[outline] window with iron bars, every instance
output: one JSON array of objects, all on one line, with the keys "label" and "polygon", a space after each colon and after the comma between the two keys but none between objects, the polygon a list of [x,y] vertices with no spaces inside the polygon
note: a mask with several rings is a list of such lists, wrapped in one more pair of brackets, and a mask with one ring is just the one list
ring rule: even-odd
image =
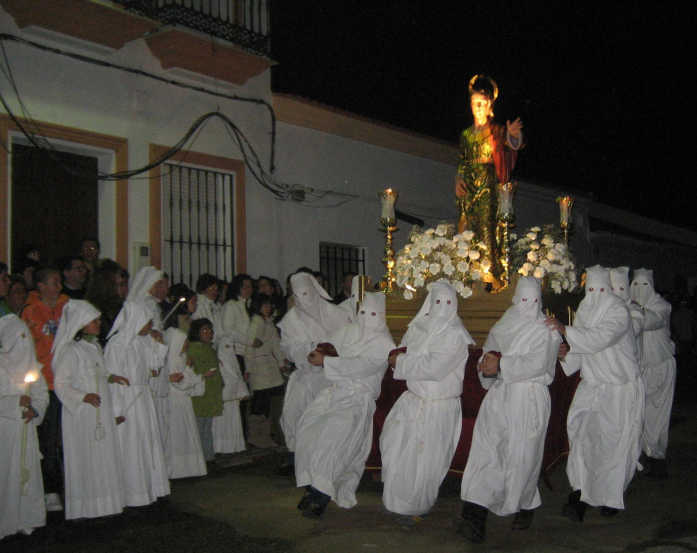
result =
[{"label": "window with iron bars", "polygon": [[328,292],[332,297],[338,294],[341,289],[343,274],[347,272],[351,272],[357,274],[365,274],[365,248],[352,245],[320,242],[320,272],[328,279]]},{"label": "window with iron bars", "polygon": [[233,198],[234,175],[200,168],[175,164],[164,164],[162,181],[163,191],[163,270],[169,274],[171,283],[183,282],[193,289],[199,276],[205,272],[227,281],[232,280],[234,263],[234,221]]}]

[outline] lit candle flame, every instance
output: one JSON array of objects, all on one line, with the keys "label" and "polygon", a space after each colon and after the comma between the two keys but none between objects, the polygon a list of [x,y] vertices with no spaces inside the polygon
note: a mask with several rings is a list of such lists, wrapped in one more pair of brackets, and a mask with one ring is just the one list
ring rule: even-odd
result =
[{"label": "lit candle flame", "polygon": [[181,302],[185,302],[186,300],[186,298],[184,297],[180,297],[179,300],[180,304]]},{"label": "lit candle flame", "polygon": [[26,383],[32,383],[36,381],[37,380],[37,376],[33,373],[28,373],[25,378],[24,381]]}]

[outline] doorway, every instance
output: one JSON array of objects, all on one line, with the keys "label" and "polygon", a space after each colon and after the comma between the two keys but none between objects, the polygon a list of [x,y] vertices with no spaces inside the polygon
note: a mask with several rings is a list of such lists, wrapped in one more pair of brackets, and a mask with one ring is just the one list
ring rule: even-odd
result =
[{"label": "doorway", "polygon": [[19,252],[28,244],[35,244],[41,252],[41,265],[50,266],[63,256],[77,254],[83,236],[98,236],[98,158],[54,150],[48,151],[34,147],[14,143],[12,148],[11,215],[11,235],[12,239],[11,266],[14,271],[21,261]]}]

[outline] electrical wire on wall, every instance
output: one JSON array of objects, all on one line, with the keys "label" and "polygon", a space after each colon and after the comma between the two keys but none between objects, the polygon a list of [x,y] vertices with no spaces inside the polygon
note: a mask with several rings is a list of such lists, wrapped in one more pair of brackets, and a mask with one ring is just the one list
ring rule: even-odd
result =
[{"label": "electrical wire on wall", "polygon": [[[364,202],[375,203],[376,199],[330,190],[323,190],[296,184],[289,184],[278,181],[274,176],[275,164],[276,120],[273,107],[262,99],[248,98],[223,93],[161,77],[145,71],[115,64],[43,45],[5,33],[0,33],[0,42],[5,66],[0,67],[17,99],[24,120],[29,122],[32,128],[22,122],[13,112],[4,96],[0,92],[0,101],[11,119],[30,143],[56,161],[51,154],[56,150],[49,140],[42,134],[39,125],[34,121],[22,100],[10,66],[4,43],[9,41],[86,63],[125,72],[216,97],[236,101],[247,102],[266,107],[271,117],[271,147],[268,171],[264,166],[253,146],[242,130],[227,116],[219,111],[206,113],[197,118],[179,141],[168,150],[146,165],[136,169],[108,174],[100,172],[99,179],[106,181],[133,179],[161,165],[181,152],[186,155],[198,135],[209,121],[216,119],[222,122],[228,135],[241,154],[244,162],[253,177],[278,200],[291,201],[300,205],[315,208],[335,208],[357,200]],[[8,145],[2,144],[3,149],[8,150]],[[424,216],[433,219],[439,218],[432,216]],[[335,201],[327,203],[331,198]]]}]

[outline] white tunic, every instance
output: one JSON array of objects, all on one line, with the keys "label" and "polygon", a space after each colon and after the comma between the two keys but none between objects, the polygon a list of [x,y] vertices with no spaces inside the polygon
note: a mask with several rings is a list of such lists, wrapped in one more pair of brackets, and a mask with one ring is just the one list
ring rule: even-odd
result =
[{"label": "white tunic", "polygon": [[[394,347],[394,343],[385,325],[378,330],[366,329],[370,339],[354,343],[352,334],[357,332],[357,322],[343,327],[332,336],[331,341],[340,357],[324,357],[324,368],[326,376],[331,385],[320,392],[315,400],[308,406],[297,427],[295,461],[297,486],[310,485],[331,497],[341,508],[352,508],[356,503],[355,491],[365,468],[365,462],[371,450],[375,402],[380,394],[382,381],[387,365],[387,356]],[[381,320],[384,324],[384,306]]]},{"label": "white tunic", "polygon": [[[637,352],[629,309],[622,299],[605,291],[605,303],[598,312],[592,312],[587,321],[579,321],[578,315],[573,327],[567,327],[566,336],[571,350],[561,364],[568,376],[580,369],[582,380],[578,387],[568,414],[567,427],[570,449],[567,465],[567,473],[572,489],[582,491],[581,500],[591,505],[624,509],[623,493],[634,474],[640,452],[640,443],[644,406],[644,388],[637,360]],[[579,311],[589,295],[588,291]]]},{"label": "white tunic", "polygon": [[543,317],[519,317],[520,322],[528,321],[508,333],[497,329],[505,318],[494,326],[483,348],[483,352],[496,351],[502,353],[498,378],[486,378],[479,374],[482,385],[489,390],[481,405],[474,428],[472,444],[462,481],[461,496],[463,500],[483,506],[501,517],[516,513],[522,509],[531,510],[542,504],[537,486],[544,450],[544,444],[551,407],[548,385],[553,381],[560,338],[559,333],[550,331],[544,324]]},{"label": "white tunic", "polygon": [[[55,391],[63,405],[62,420],[65,474],[65,501],[66,519],[93,518],[122,512],[124,505],[120,458],[110,389],[120,385],[107,383],[109,372],[105,365],[101,347],[97,344],[88,343],[84,339],[67,345],[54,357],[53,366]],[[100,408],[83,402],[84,396],[90,393],[98,394],[101,399]],[[98,423],[103,430],[97,430]]]},{"label": "white tunic", "polygon": [[[200,476],[207,474],[207,470],[192,404],[190,397],[204,395],[205,385],[200,375],[196,375],[186,363],[186,354],[182,352],[187,336],[182,332],[173,328],[166,331],[164,338],[169,347],[166,367],[162,370],[168,375],[169,394],[167,398],[169,428],[169,438],[166,443],[166,452],[170,479]],[[183,379],[179,382],[169,382],[169,375],[183,374]]]},{"label": "white tunic", "polygon": [[163,366],[167,348],[156,342],[149,336],[137,336],[128,344],[123,343],[118,334],[107,343],[105,351],[106,363],[112,372],[129,379],[131,387],[119,386],[111,388],[115,416],[126,416],[126,421],[116,427],[121,453],[121,465],[124,482],[125,506],[140,506],[149,504],[170,493],[169,481],[155,408],[149,386],[152,370],[158,370]]},{"label": "white tunic", "polygon": [[[465,367],[469,353],[468,345],[474,342],[461,324],[454,324],[457,317],[457,300],[453,290],[450,296],[451,323],[434,327],[430,324],[426,337],[418,331],[421,313],[414,318],[401,345],[408,348],[407,353],[398,356],[393,378],[406,380],[408,389],[397,401],[385,420],[380,440],[380,448],[382,460],[383,502],[387,510],[404,515],[423,515],[430,511],[437,499],[439,487],[447,473],[459,440],[462,425],[461,400]],[[442,282],[436,282],[428,297],[435,297],[434,292]],[[430,302],[427,297],[424,307]]]},{"label": "white tunic", "polygon": [[219,453],[237,453],[246,449],[240,410],[240,399],[249,396],[249,390],[241,375],[236,355],[234,340],[228,336],[223,336],[217,343],[217,352],[224,384],[223,393],[223,414],[219,417],[213,417],[212,429],[214,452]]},{"label": "white tunic", "polygon": [[251,390],[261,390],[283,385],[283,378],[281,374],[281,369],[284,363],[285,357],[280,345],[280,338],[274,324],[271,320],[266,320],[256,314],[252,319],[249,329],[250,334],[253,338],[257,338],[264,343],[259,349],[248,346],[244,348],[245,368],[250,377],[249,386]]},{"label": "white tunic", "polygon": [[[36,427],[42,422],[48,403],[48,390],[36,360],[34,344],[26,324],[14,315],[5,315],[0,320],[0,539],[24,529],[28,534],[35,528],[45,525],[46,516],[44,492]],[[25,375],[31,371],[38,379],[31,386],[30,394],[33,408],[40,414],[25,426],[22,416],[23,408],[19,406],[20,397],[26,394]],[[26,427],[25,467],[28,471],[28,479],[21,494],[22,436]]]}]

